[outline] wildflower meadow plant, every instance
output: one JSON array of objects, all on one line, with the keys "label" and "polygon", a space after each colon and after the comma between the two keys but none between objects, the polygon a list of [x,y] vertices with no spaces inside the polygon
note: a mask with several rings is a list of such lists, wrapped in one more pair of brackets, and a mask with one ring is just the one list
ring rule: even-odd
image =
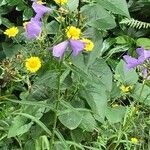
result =
[{"label": "wildflower meadow plant", "polygon": [[[2,35],[0,39],[0,58],[2,61],[0,63],[0,149],[29,150],[100,150],[135,149],[148,150],[149,122],[149,114],[150,96],[149,92],[150,86],[150,49],[149,40],[146,33],[144,38],[139,37],[139,33],[143,32],[128,28],[129,23],[120,25],[120,18],[127,18],[130,22],[130,16],[134,16],[135,13],[129,14],[129,9],[135,2],[128,3],[126,0],[122,0],[121,3],[115,0],[96,1],[88,0],[50,0],[52,1],[41,0],[15,1],[7,0],[0,3],[1,14],[0,19],[0,30]],[[132,31],[137,32],[134,39],[128,34]],[[137,7],[134,11],[141,9],[138,2]],[[142,23],[141,27],[146,25]],[[135,46],[137,47],[135,55]]]}]

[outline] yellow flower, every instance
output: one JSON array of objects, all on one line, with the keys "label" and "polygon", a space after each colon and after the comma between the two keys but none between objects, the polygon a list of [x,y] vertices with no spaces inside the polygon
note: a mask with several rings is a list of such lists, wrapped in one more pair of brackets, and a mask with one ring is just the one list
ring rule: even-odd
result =
[{"label": "yellow flower", "polygon": [[116,103],[112,104],[112,107],[114,108],[120,106]]},{"label": "yellow flower", "polygon": [[26,69],[30,71],[30,72],[34,72],[33,73],[39,70],[41,66],[41,59],[40,61],[39,57],[31,57],[27,59],[26,60],[26,64],[25,62]]},{"label": "yellow flower", "polygon": [[15,37],[18,33],[19,31],[17,27],[12,27],[10,28],[5,30],[4,34],[8,36],[10,38],[11,37]]},{"label": "yellow flower", "polygon": [[121,86],[120,88],[123,93],[128,93],[132,88],[132,86],[128,86],[122,85]]},{"label": "yellow flower", "polygon": [[92,51],[92,50],[94,46],[94,44],[91,40],[83,38],[82,40],[85,44],[85,48],[83,48],[87,51]]},{"label": "yellow flower", "polygon": [[62,5],[68,2],[68,0],[54,0],[56,3]]},{"label": "yellow flower", "polygon": [[68,26],[70,27],[67,27],[66,31],[67,37],[75,40],[79,39],[81,32],[81,30],[80,29],[73,26]]},{"label": "yellow flower", "polygon": [[134,136],[132,139],[131,137],[131,142],[135,144],[136,144],[140,141],[136,138]]}]

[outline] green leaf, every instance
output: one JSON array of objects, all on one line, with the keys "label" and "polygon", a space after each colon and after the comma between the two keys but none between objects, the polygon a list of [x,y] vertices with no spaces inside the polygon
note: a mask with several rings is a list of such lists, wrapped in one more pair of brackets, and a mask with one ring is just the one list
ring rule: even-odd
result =
[{"label": "green leaf", "polygon": [[100,81],[105,87],[108,91],[111,91],[112,87],[112,73],[110,69],[104,59],[100,58],[96,60],[93,64],[89,66],[89,72],[91,75],[91,80],[95,81],[94,80],[95,80],[96,83],[99,84]]},{"label": "green leaf", "polygon": [[116,123],[121,122],[124,117],[126,111],[125,107],[121,106],[117,106],[119,107],[113,108],[108,107],[107,111],[106,116],[109,122],[114,123]]},{"label": "green leaf", "polygon": [[[141,83],[137,83],[134,90],[132,94],[132,97],[137,101],[145,104],[146,105],[150,106],[150,87],[146,85],[144,85],[143,91],[142,88],[143,86]],[[140,92],[142,94],[141,95],[140,97]],[[142,89],[142,93],[141,92],[141,91]]]},{"label": "green leaf", "polygon": [[23,50],[25,48],[21,45],[17,44],[15,45],[8,43],[3,42],[2,45],[4,52],[7,57],[11,57],[15,55],[16,55],[19,50]]},{"label": "green leaf", "polygon": [[127,4],[126,0],[97,0],[98,3],[102,5],[101,6],[110,11],[116,14],[118,14],[128,17],[130,17]]},{"label": "green leaf", "polygon": [[25,113],[17,113],[15,114],[20,115],[32,120],[33,121],[37,123],[47,134],[51,135],[51,131],[39,120],[33,116],[30,115]]},{"label": "green leaf", "polygon": [[32,9],[27,7],[23,12],[23,20],[29,20],[33,15],[33,10]]},{"label": "green leaf", "polygon": [[144,46],[145,49],[150,49],[150,38],[139,38],[139,40],[138,38],[136,42],[137,46],[142,47],[140,46]]},{"label": "green leaf", "polygon": [[95,4],[97,5],[86,5],[82,7],[82,11],[85,18],[86,17],[87,22],[86,23],[86,24],[101,30],[111,29],[115,27],[116,26],[115,19],[110,15],[108,11],[106,11],[101,5]]},{"label": "green leaf", "polygon": [[58,22],[53,20],[54,21],[52,21],[46,25],[46,30],[47,34],[57,34],[59,30],[59,26]]},{"label": "green leaf", "polygon": [[68,7],[70,11],[74,11],[77,10],[78,4],[79,4],[79,0],[69,0],[67,4]]},{"label": "green leaf", "polygon": [[9,129],[8,134],[8,138],[18,136],[16,135],[21,135],[27,132],[28,132],[31,127],[33,123],[34,122],[31,122],[27,124],[26,125],[26,121],[27,119],[21,116],[16,116],[13,121],[12,124]]},{"label": "green leaf", "polygon": [[120,82],[126,85],[131,85],[135,84],[138,80],[138,76],[135,70],[134,69],[128,70],[126,67],[126,65],[124,61],[122,59],[117,66],[115,72],[115,78]]},{"label": "green leaf", "polygon": [[87,132],[92,132],[96,127],[96,122],[94,118],[90,112],[84,112],[83,114],[83,118],[81,123],[79,127],[80,127],[84,130],[89,131]]},{"label": "green leaf", "polygon": [[20,3],[21,0],[7,0],[5,1],[9,4],[7,5],[14,6]]},{"label": "green leaf", "polygon": [[65,126],[71,130],[72,130],[78,127],[82,120],[83,115],[79,112],[74,110],[68,109],[66,110],[64,112],[64,109],[61,113],[60,115],[59,113],[59,117],[58,117],[61,123]]}]

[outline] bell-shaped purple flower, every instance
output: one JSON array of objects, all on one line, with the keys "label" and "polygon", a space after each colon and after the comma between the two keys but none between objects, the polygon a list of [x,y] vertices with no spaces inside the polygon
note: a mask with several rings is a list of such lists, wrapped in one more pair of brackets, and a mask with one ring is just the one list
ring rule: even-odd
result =
[{"label": "bell-shaped purple flower", "polygon": [[36,13],[35,18],[35,19],[40,20],[43,16],[45,13],[50,12],[51,12],[51,9],[41,4],[39,4],[35,2],[32,4],[32,7]]},{"label": "bell-shaped purple flower", "polygon": [[42,23],[34,18],[31,18],[31,21],[27,23],[26,28],[27,37],[30,39],[33,39],[38,37],[42,31],[41,27],[42,25]]},{"label": "bell-shaped purple flower", "polygon": [[142,60],[146,60],[150,58],[150,50],[145,50],[144,47],[140,47],[142,48],[137,48],[136,51],[138,53],[139,57],[138,59]]},{"label": "bell-shaped purple flower", "polygon": [[65,52],[68,45],[68,41],[65,41],[58,44],[59,45],[54,46],[52,50],[53,52],[53,56],[58,57],[61,59],[63,57],[64,53]]},{"label": "bell-shaped purple flower", "polygon": [[129,69],[134,68],[143,63],[144,63],[144,60],[137,59],[132,57],[128,55],[127,55],[123,56],[123,57],[127,64],[126,67],[127,65],[127,69]]},{"label": "bell-shaped purple flower", "polygon": [[77,56],[79,52],[83,50],[85,47],[85,43],[79,40],[74,40],[70,39],[70,44],[72,51],[73,56]]}]

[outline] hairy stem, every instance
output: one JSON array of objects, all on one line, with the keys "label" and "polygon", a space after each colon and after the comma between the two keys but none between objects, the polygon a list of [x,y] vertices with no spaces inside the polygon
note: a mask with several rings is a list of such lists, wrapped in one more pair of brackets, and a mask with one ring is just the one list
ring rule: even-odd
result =
[{"label": "hairy stem", "polygon": [[61,91],[60,88],[60,78],[62,74],[61,70],[62,62],[62,60],[59,65],[59,73],[58,77],[57,92],[57,100],[55,106],[55,110],[54,121],[52,133],[50,145],[51,149],[53,149],[54,142],[55,132],[57,124],[58,117],[57,116],[59,108],[60,102]]}]

